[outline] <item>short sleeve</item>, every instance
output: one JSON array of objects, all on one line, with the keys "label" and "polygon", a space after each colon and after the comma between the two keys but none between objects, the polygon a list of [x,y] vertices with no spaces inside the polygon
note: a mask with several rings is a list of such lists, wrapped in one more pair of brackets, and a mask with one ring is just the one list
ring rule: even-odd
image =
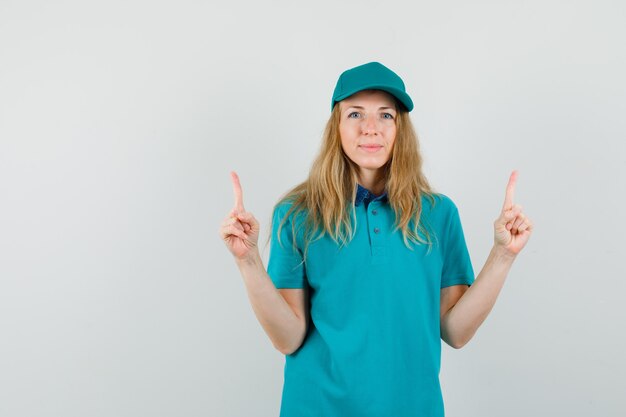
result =
[{"label": "short sleeve", "polygon": [[275,207],[273,215],[272,226],[270,249],[270,254],[267,272],[276,288],[305,288],[305,272],[302,253],[299,247],[293,248],[294,237],[292,231],[293,212],[280,229],[280,244],[278,241],[278,229],[286,214],[289,208],[289,204],[280,204]]},{"label": "short sleeve", "polygon": [[448,199],[450,206],[448,218],[446,223],[442,254],[443,254],[443,266],[441,280],[441,288],[457,285],[471,285],[474,281],[474,273],[468,249],[466,244],[458,210],[456,206],[452,201]]}]

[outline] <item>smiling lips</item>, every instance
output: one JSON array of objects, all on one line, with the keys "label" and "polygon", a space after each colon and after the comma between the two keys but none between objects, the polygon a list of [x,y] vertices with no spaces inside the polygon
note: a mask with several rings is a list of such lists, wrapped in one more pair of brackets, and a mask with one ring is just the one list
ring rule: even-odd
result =
[{"label": "smiling lips", "polygon": [[382,149],[382,145],[372,144],[367,144],[358,146],[367,152],[375,152],[381,149]]}]

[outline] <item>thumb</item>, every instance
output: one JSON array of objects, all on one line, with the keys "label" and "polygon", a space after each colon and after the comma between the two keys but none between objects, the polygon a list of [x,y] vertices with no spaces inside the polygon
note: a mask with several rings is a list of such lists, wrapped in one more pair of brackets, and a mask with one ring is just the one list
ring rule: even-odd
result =
[{"label": "thumb", "polygon": [[236,213],[235,215],[238,219],[246,221],[254,221],[255,219],[252,213],[243,211],[245,212]]},{"label": "thumb", "polygon": [[519,210],[514,208],[514,209],[504,211],[498,218],[495,222],[496,227],[497,226],[501,226],[506,224],[514,219],[519,214]]},{"label": "thumb", "polygon": [[508,221],[513,219],[517,216],[518,212],[515,210],[506,210],[503,215],[503,219]]}]

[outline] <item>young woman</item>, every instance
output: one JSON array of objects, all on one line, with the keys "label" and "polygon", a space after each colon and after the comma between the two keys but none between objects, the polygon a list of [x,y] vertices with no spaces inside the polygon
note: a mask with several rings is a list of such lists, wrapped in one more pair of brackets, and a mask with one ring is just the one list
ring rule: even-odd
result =
[{"label": "young woman", "polygon": [[444,410],[439,381],[441,339],[454,348],[464,347],[490,312],[514,260],[529,239],[533,226],[513,199],[517,173],[511,173],[500,215],[494,222],[494,245],[483,268],[475,279],[457,208],[450,198],[433,190],[423,174],[418,142],[408,114],[414,106],[400,77],[382,64],[373,62],[347,70],[339,78],[333,95],[331,115],[325,131],[321,149],[306,181],[289,191],[274,207],[269,264],[266,272],[257,247],[259,224],[252,214],[244,209],[241,185],[236,174],[231,173],[235,194],[235,206],[221,226],[220,234],[239,266],[253,310],[275,347],[286,356],[281,417],[444,416]]}]

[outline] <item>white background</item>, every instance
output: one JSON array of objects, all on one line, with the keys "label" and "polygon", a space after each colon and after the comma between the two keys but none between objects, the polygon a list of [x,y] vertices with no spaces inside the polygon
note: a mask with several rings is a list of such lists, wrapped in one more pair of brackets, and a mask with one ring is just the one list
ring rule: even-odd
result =
[{"label": "white background", "polygon": [[480,272],[493,241],[493,222],[500,211],[510,171],[519,169],[516,200],[535,223],[535,232],[513,267],[494,309],[473,340],[461,350],[443,347],[441,379],[448,416],[623,416],[626,412],[623,378],[626,373],[624,323],[624,201],[626,157],[626,6],[621,1],[329,1],[325,2],[79,1],[0,1],[0,416],[276,416],[279,410],[284,356],[274,350],[252,312],[239,272],[216,231],[234,202],[228,171],[236,170],[241,178],[246,206],[260,221],[264,244],[273,205],[288,188],[305,179],[319,146],[337,76],[345,69],[376,59],[401,74],[416,105],[412,114],[424,152],[426,174],[433,186],[458,204],[475,271]]}]

